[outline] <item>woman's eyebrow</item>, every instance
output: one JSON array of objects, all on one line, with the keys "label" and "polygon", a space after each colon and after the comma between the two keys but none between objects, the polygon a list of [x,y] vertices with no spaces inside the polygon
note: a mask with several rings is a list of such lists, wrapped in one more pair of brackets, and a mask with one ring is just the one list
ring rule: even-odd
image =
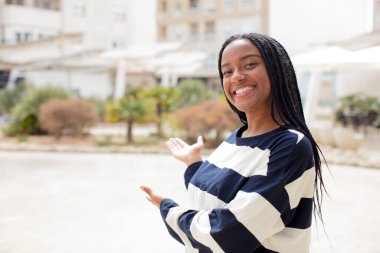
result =
[{"label": "woman's eyebrow", "polygon": [[248,54],[246,55],[242,57],[241,56],[241,60],[252,57],[257,57],[262,58],[262,56],[258,54]]},{"label": "woman's eyebrow", "polygon": [[[258,54],[248,54],[243,56],[239,59],[242,60],[243,60],[247,58],[253,57],[257,57],[262,58],[262,56]],[[227,63],[222,64],[221,67],[221,68],[225,67],[229,65],[228,61]]]}]

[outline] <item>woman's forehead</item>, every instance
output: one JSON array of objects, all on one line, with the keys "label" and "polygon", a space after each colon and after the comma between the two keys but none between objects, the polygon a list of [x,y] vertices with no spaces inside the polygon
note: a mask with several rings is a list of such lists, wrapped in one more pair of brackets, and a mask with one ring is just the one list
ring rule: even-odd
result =
[{"label": "woman's forehead", "polygon": [[247,39],[239,39],[233,41],[227,46],[223,52],[222,56],[222,60],[227,57],[235,56],[245,54],[250,54],[254,55],[261,56],[261,54],[259,50],[252,42]]}]

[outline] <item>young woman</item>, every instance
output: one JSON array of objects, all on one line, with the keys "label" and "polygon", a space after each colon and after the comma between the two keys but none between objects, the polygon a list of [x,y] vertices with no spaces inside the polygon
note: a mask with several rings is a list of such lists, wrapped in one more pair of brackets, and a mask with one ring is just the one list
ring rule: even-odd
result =
[{"label": "young woman", "polygon": [[232,36],[223,45],[220,51],[218,64],[220,77],[225,95],[230,106],[238,115],[243,125],[233,133],[203,162],[200,153],[203,147],[203,142],[201,137],[191,146],[177,138],[170,139],[166,144],[174,156],[188,165],[185,174],[185,184],[189,193],[191,209],[180,207],[172,200],[157,195],[148,187],[142,185],[141,189],[147,193],[151,202],[160,208],[161,214],[170,234],[177,240],[185,245],[188,252],[248,252],[263,252],[300,253],[309,252],[312,215],[313,206],[317,207],[316,211],[320,214],[321,189],[323,185],[318,147],[305,123],[300,96],[293,67],[285,50],[276,40],[264,35],[252,33]]}]

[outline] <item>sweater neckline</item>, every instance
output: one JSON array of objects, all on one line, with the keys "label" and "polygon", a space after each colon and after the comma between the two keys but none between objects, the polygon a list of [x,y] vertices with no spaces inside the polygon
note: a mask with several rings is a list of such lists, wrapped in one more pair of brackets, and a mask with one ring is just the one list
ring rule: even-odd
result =
[{"label": "sweater neckline", "polygon": [[262,134],[254,136],[246,137],[241,137],[242,133],[249,127],[245,124],[236,131],[235,136],[236,144],[239,145],[245,145],[250,144],[248,145],[256,144],[267,138],[269,136],[273,135],[273,134],[287,129],[287,127],[285,126],[280,126],[274,129]]}]

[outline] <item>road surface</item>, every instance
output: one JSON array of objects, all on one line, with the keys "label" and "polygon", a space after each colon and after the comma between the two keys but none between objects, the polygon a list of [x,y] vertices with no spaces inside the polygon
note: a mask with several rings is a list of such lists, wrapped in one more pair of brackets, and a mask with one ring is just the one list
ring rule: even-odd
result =
[{"label": "road surface", "polygon": [[[147,201],[138,186],[142,184],[149,185],[162,195],[171,197],[181,204],[186,204],[186,194],[181,177],[185,166],[168,155],[158,154],[104,154],[13,152],[0,152],[0,253],[67,253],[71,252],[88,253],[173,253],[184,252],[183,247],[169,236],[156,208]],[[326,185],[331,196],[324,199],[324,210],[325,228],[329,241],[323,231],[321,223],[313,227],[312,253],[373,253],[380,252],[379,234],[380,230],[380,207],[379,203],[380,189],[380,170],[351,167],[331,166],[334,178],[325,170]]]}]

